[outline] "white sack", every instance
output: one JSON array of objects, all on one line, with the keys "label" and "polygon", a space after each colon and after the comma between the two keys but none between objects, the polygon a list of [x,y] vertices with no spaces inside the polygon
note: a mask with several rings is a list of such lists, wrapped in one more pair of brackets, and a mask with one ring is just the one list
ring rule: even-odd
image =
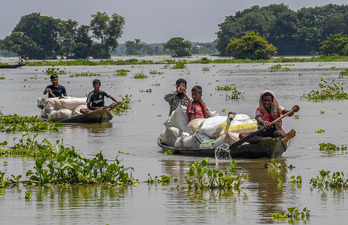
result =
[{"label": "white sack", "polygon": [[186,110],[187,107],[183,106],[179,103],[179,104],[176,110],[174,110],[167,120],[164,123],[164,124],[167,128],[171,126],[173,127],[177,127],[180,131],[186,131],[186,128],[188,124],[188,119],[187,115]]},{"label": "white sack", "polygon": [[181,132],[178,128],[174,127],[169,127],[161,134],[161,138],[162,142],[163,143],[169,146],[174,146],[175,141],[176,143],[177,138],[181,136]]},{"label": "white sack", "polygon": [[80,105],[75,108],[72,112],[72,115],[78,115],[83,114],[79,111],[82,109],[87,109],[87,105],[85,104],[81,105]]},{"label": "white sack", "polygon": [[186,133],[187,132],[191,134],[194,134],[198,129],[201,124],[205,119],[206,118],[198,118],[191,120],[188,124],[186,129]]},{"label": "white sack", "polygon": [[81,105],[86,104],[86,98],[76,98],[70,97],[72,98],[67,98],[59,99],[59,100],[61,104],[61,108],[63,109],[67,109],[74,110],[77,106]]},{"label": "white sack", "polygon": [[220,124],[226,121],[227,117],[228,116],[216,116],[214,117],[210,117],[208,118],[202,123],[200,128],[199,129],[200,133],[202,133],[208,136],[209,137],[214,139],[215,137],[213,134],[216,129],[217,129]]},{"label": "white sack", "polygon": [[[234,119],[232,121],[228,131],[230,133],[236,133],[238,134],[242,132],[253,132],[257,130],[257,121],[254,119],[250,119],[250,117],[248,115],[244,114],[236,114]],[[216,139],[217,138],[224,134],[226,129],[227,121],[226,121],[218,125],[216,129],[213,133],[213,135]]]}]

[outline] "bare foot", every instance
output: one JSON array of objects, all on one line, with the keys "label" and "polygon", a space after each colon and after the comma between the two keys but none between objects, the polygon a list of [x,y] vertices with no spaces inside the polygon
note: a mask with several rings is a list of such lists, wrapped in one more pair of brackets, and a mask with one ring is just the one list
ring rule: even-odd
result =
[{"label": "bare foot", "polygon": [[287,133],[283,139],[284,142],[287,142],[292,138],[296,136],[296,132],[293,128],[291,131]]}]

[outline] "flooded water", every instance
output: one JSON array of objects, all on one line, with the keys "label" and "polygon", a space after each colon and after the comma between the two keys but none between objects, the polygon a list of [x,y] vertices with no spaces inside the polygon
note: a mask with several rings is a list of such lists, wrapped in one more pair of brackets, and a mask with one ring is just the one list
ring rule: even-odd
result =
[{"label": "flooded water", "polygon": [[[57,133],[41,133],[38,138],[46,138],[51,142],[63,139],[65,145],[74,146],[87,157],[92,157],[102,150],[105,157],[111,160],[115,158],[119,151],[129,153],[120,155],[122,165],[135,167],[134,177],[141,181],[147,181],[149,172],[153,178],[164,174],[183,179],[186,173],[185,164],[203,159],[198,157],[167,156],[162,153],[156,143],[157,136],[164,130],[163,122],[167,119],[169,107],[162,97],[174,89],[175,81],[179,78],[185,78],[188,82],[188,89],[197,84],[203,87],[203,99],[208,106],[216,110],[222,115],[226,115],[228,111],[247,114],[253,118],[257,106],[259,94],[266,89],[274,90],[280,104],[288,109],[296,104],[300,105],[299,119],[285,118],[283,122],[285,131],[294,128],[298,134],[280,160],[296,167],[280,172],[265,169],[264,164],[270,161],[266,159],[248,160],[236,160],[239,168],[249,175],[249,179],[242,185],[240,194],[209,192],[196,196],[189,195],[185,190],[178,191],[174,182],[167,186],[151,185],[141,182],[136,186],[123,190],[107,187],[53,187],[33,188],[31,202],[25,202],[25,187],[6,189],[0,189],[0,224],[179,224],[258,224],[281,223],[272,219],[272,213],[283,211],[290,207],[297,207],[300,211],[306,206],[311,212],[311,217],[307,224],[343,224],[347,221],[345,213],[348,208],[348,202],[345,198],[347,191],[319,190],[310,184],[310,179],[318,176],[320,170],[339,171],[348,172],[347,154],[343,152],[328,154],[319,150],[319,143],[332,143],[336,145],[347,145],[348,101],[328,101],[317,103],[299,99],[301,95],[319,87],[320,78],[344,82],[344,90],[348,91],[347,78],[338,79],[339,72],[348,67],[348,62],[331,62],[329,63],[289,63],[281,65],[288,67],[290,71],[269,72],[269,67],[276,64],[189,64],[186,69],[175,70],[159,65],[121,66],[63,66],[68,74],[59,76],[60,83],[66,87],[68,94],[77,97],[82,97],[92,90],[92,80],[96,77],[70,77],[71,74],[84,72],[99,73],[103,87],[119,100],[119,95],[131,94],[131,109],[123,115],[115,115],[112,121],[106,124],[78,125],[66,125]],[[0,69],[0,75],[6,77],[0,81],[1,105],[5,114],[38,115],[40,111],[36,106],[36,99],[43,96],[42,92],[50,82],[44,71],[49,67],[25,67],[18,69]],[[5,158],[0,160],[0,170],[7,174],[24,175],[27,170],[35,168],[33,158],[19,157]],[[244,99],[237,101],[226,100],[226,95],[231,93],[214,90],[218,86],[223,86],[236,83],[237,90],[244,93]],[[293,175],[302,175],[303,182],[300,187],[287,183]],[[22,135],[1,133],[0,142],[13,139]],[[212,165],[223,169],[228,162],[210,159]],[[131,70],[126,77],[114,76],[118,69]],[[140,72],[148,75],[148,79],[135,79],[131,77]],[[163,71],[163,75],[149,75],[151,70]],[[279,185],[277,179],[281,176],[285,179],[283,185]],[[314,132],[320,129],[326,130],[322,135]],[[153,93],[139,92],[151,88]],[[202,71],[203,67],[209,67],[209,71]]]}]

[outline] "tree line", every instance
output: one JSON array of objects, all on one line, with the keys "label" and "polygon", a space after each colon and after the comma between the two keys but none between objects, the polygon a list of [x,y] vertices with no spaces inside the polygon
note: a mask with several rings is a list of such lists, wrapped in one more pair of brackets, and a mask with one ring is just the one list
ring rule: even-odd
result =
[{"label": "tree line", "polygon": [[165,43],[147,44],[139,39],[129,40],[120,45],[117,40],[122,36],[125,19],[121,16],[115,13],[111,16],[100,12],[93,14],[90,23],[86,25],[79,25],[77,21],[70,20],[66,21],[34,13],[22,17],[9,36],[0,41],[0,48],[6,51],[15,53],[19,56],[34,59],[47,59],[60,57],[71,58],[110,58],[111,54],[137,55],[170,54],[174,57],[189,56],[193,54],[219,54],[223,56],[233,56],[237,58],[264,59],[276,54],[281,55],[308,55],[321,54],[330,55],[334,54],[341,55],[348,55],[348,6],[331,4],[324,6],[312,8],[303,8],[295,12],[283,4],[273,4],[265,7],[255,6],[238,12],[233,16],[227,16],[224,22],[218,25],[217,39],[212,43],[196,43],[185,40],[181,37],[173,37]]},{"label": "tree line", "polygon": [[218,25],[220,30],[217,33],[217,48],[221,55],[229,55],[227,47],[230,43],[231,39],[237,38],[238,39],[244,36],[249,32],[253,31],[265,38],[268,42],[276,47],[278,55],[308,55],[319,54],[321,51],[321,43],[327,39],[332,35],[336,35],[340,34],[344,36],[348,36],[348,5],[340,5],[329,4],[324,6],[312,8],[303,8],[297,11],[293,11],[287,6],[283,4],[273,4],[265,7],[254,6],[249,9],[237,12],[234,16],[227,16],[224,22]]}]

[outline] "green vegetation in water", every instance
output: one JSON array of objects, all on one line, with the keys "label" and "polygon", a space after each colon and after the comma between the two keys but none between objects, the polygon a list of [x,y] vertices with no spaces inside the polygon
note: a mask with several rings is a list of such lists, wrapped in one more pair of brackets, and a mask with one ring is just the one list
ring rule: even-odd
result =
[{"label": "green vegetation in water", "polygon": [[335,145],[331,143],[319,143],[320,149],[320,150],[333,151],[340,151],[340,150],[342,151],[347,150],[348,147],[345,145],[340,145],[342,146]]},{"label": "green vegetation in water", "polygon": [[12,115],[4,115],[1,111],[0,113],[0,131],[3,132],[10,132],[31,131],[38,131],[42,132],[47,131],[59,131],[59,128],[63,126],[62,125],[61,123],[54,123],[49,120],[45,121],[37,116],[30,117],[26,116],[20,116],[16,114]]},{"label": "green vegetation in water", "polygon": [[185,64],[188,62],[185,61],[177,61],[173,67],[170,68],[173,69],[186,69],[187,68]]},{"label": "green vegetation in water", "polygon": [[161,186],[165,186],[170,184],[171,180],[171,177],[166,175],[156,176],[153,178],[151,176],[149,172],[148,176],[148,180],[146,182],[149,184],[160,184]]},{"label": "green vegetation in water", "polygon": [[344,69],[346,70],[341,71],[339,77],[339,78],[343,78],[344,76],[348,76],[348,69]]},{"label": "green vegetation in water", "polygon": [[[228,86],[227,89],[229,89],[231,88],[230,92],[231,91],[232,91],[231,95],[227,94],[226,95],[226,100],[234,100],[243,99],[244,97],[243,93],[237,90],[236,86],[235,84],[231,84],[229,88]],[[225,87],[227,86],[223,87],[221,88],[223,89],[227,88]],[[217,89],[219,87],[218,85]]]},{"label": "green vegetation in water", "polygon": [[320,109],[320,114],[325,114],[325,111],[321,110]]},{"label": "green vegetation in water", "polygon": [[150,70],[149,74],[154,75],[161,75],[164,73],[156,70]]},{"label": "green vegetation in water", "polygon": [[298,175],[299,176],[294,176],[294,175],[290,177],[291,181],[290,182],[294,184],[302,184],[302,176]]},{"label": "green vegetation in water", "polygon": [[308,93],[309,94],[304,94],[300,97],[305,99],[314,101],[329,100],[341,100],[348,99],[348,93],[344,91],[343,84],[344,83],[336,83],[333,79],[331,85],[326,81],[322,78],[319,79],[323,83],[319,83],[320,90],[313,90]]},{"label": "green vegetation in water", "polygon": [[137,73],[132,77],[135,79],[144,79],[149,77],[143,73]]},{"label": "green vegetation in water", "polygon": [[19,181],[22,176],[23,175],[19,175],[17,176],[11,175],[12,178],[5,177],[5,172],[0,171],[0,188],[4,188],[9,187],[17,186],[19,185]]},{"label": "green vegetation in water", "polygon": [[101,75],[97,73],[93,73],[88,72],[84,73],[76,73],[72,75],[69,76],[71,77],[88,77],[99,76]]},{"label": "green vegetation in water", "polygon": [[298,115],[294,115],[293,118],[295,119],[299,119],[300,116]]},{"label": "green vegetation in water", "polygon": [[131,95],[126,94],[125,96],[122,96],[122,102],[121,104],[117,104],[115,108],[112,111],[119,114],[123,113],[129,109],[130,109],[131,97],[133,96]]},{"label": "green vegetation in water", "polygon": [[218,86],[216,87],[215,90],[220,91],[230,91],[234,90],[235,86],[235,84],[230,84],[232,85]]},{"label": "green vegetation in water", "polygon": [[320,130],[315,131],[315,133],[324,133],[326,131],[322,129],[318,129]]},{"label": "green vegetation in water", "polygon": [[347,189],[348,187],[348,179],[344,179],[344,173],[342,172],[333,172],[331,177],[330,172],[331,171],[329,171],[322,170],[318,172],[321,174],[315,178],[312,178],[310,182],[310,185],[311,183],[313,187],[324,188],[330,188],[339,190],[342,189]]},{"label": "green vegetation in water", "polygon": [[146,90],[141,89],[143,90],[139,90],[139,92],[143,92],[152,93],[152,89],[151,88]]},{"label": "green vegetation in water", "polygon": [[172,150],[168,149],[170,150],[166,150],[164,154],[167,155],[173,155],[173,154]]},{"label": "green vegetation in water", "polygon": [[274,159],[273,159],[269,162],[268,162],[264,165],[266,169],[267,168],[268,169],[279,170],[288,168],[286,164],[287,163],[283,163],[279,162]]},{"label": "green vegetation in water", "polygon": [[233,162],[232,160],[231,167],[227,166],[226,165],[227,171],[222,171],[218,169],[214,168],[209,168],[208,166],[209,158],[204,158],[201,162],[197,161],[192,164],[186,166],[190,169],[187,174],[189,175],[185,177],[189,189],[201,190],[224,189],[231,189],[239,191],[241,185],[249,176],[243,173],[239,174],[238,175],[236,170],[237,164],[234,160]]},{"label": "green vegetation in water", "polygon": [[280,64],[275,65],[271,66],[268,68],[270,72],[277,72],[277,71],[282,69],[283,70],[290,71],[290,68],[286,67],[282,67],[282,65]]},{"label": "green vegetation in water", "polygon": [[48,68],[44,71],[42,71],[48,75],[57,74],[65,74],[67,73],[65,69],[55,68],[57,67],[51,67],[53,68]]},{"label": "green vegetation in water", "polygon": [[29,190],[25,192],[25,199],[26,201],[30,201],[31,199],[32,191]]},{"label": "green vegetation in water", "polygon": [[4,80],[5,78],[6,77],[0,76],[0,80]]},{"label": "green vegetation in water", "polygon": [[203,72],[207,72],[210,71],[210,67],[203,67],[202,70]]},{"label": "green vegetation in water", "polygon": [[130,70],[120,69],[119,68],[116,72],[115,76],[127,76],[128,72],[130,72]]},{"label": "green vegetation in water", "polygon": [[160,83],[156,82],[155,84],[152,84],[152,86],[160,86]]},{"label": "green vegetation in water", "polygon": [[286,213],[285,211],[280,213],[272,213],[272,216],[274,220],[288,220],[289,223],[294,223],[294,222],[302,220],[303,221],[308,221],[310,217],[310,210],[309,210],[306,208],[305,208],[301,211],[300,211],[294,207],[292,208],[288,208]]},{"label": "green vegetation in water", "polygon": [[58,156],[54,159],[48,162],[46,158],[40,158],[36,159],[35,167],[35,171],[28,170],[26,174],[29,179],[28,183],[40,185],[59,184],[110,184],[122,186],[130,185],[136,183],[136,181],[132,179],[130,174],[128,174],[127,170],[134,170],[130,167],[126,168],[121,164],[117,157],[113,162],[109,164],[100,151],[94,158],[90,159],[85,158],[84,156],[73,148],[66,150],[61,147],[58,151]]},{"label": "green vegetation in water", "polygon": [[[0,149],[0,155],[10,156],[28,156],[37,158],[40,157],[44,157],[53,158],[57,157],[59,151],[67,152],[71,148],[64,147],[63,144],[58,141],[54,144],[51,143],[45,138],[40,142],[35,139],[40,134],[38,133],[34,134],[32,139],[27,131],[22,133],[22,138],[18,139],[18,143],[16,143],[12,146],[7,146],[7,142],[0,143],[1,148]],[[14,137],[14,142],[16,139]]]}]

